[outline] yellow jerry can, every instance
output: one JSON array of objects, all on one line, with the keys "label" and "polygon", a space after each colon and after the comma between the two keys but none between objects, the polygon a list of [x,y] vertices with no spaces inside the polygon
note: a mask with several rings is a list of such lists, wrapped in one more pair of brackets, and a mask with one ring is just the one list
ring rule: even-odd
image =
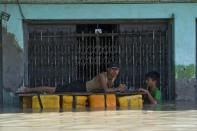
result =
[{"label": "yellow jerry can", "polygon": [[75,96],[76,102],[76,108],[85,108],[87,103],[88,97],[86,96]]},{"label": "yellow jerry can", "polygon": [[89,104],[90,108],[105,108],[105,99],[104,95],[90,95],[89,98]]},{"label": "yellow jerry can", "polygon": [[72,109],[73,105],[73,96],[67,96],[69,95],[65,96],[67,95],[63,96],[62,97],[62,108],[65,109]]},{"label": "yellow jerry can", "polygon": [[142,95],[129,95],[131,96],[126,96],[118,97],[119,106],[122,107],[129,107],[133,109],[140,109],[144,106],[143,105]]},{"label": "yellow jerry can", "polygon": [[114,94],[106,94],[106,104],[107,108],[116,108],[116,95]]},{"label": "yellow jerry can", "polygon": [[[43,109],[59,109],[60,107],[60,97],[57,95],[40,95],[40,98],[42,103]],[[33,96],[32,99],[32,108],[35,109],[39,109],[41,108],[39,102],[38,96]]]}]

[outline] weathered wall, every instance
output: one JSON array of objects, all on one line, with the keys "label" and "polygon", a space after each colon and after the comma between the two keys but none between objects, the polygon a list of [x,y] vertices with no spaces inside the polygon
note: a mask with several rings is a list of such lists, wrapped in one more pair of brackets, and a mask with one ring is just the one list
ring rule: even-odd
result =
[{"label": "weathered wall", "polygon": [[[25,4],[30,3],[28,4],[42,3],[46,4],[47,3],[53,3],[60,4],[65,3],[63,4],[68,3],[66,4],[71,3],[173,3],[190,2],[197,2],[197,0],[20,0],[19,2],[24,4],[25,2]],[[16,5],[17,1],[15,0],[1,0],[0,4],[1,3],[15,3]]]},{"label": "weathered wall", "polygon": [[[35,19],[68,20],[84,20],[91,19],[95,20],[126,19],[150,19],[171,18],[174,13],[174,38],[175,54],[176,82],[176,90],[177,100],[194,100],[197,93],[195,87],[196,79],[195,75],[196,61],[196,23],[195,21],[197,17],[197,3],[172,3],[164,4],[22,4],[21,6],[25,19]],[[14,60],[5,62],[4,69],[4,77],[7,77],[4,84],[5,88],[10,88],[10,90],[14,90],[20,85],[22,81],[23,71],[23,62],[22,58],[24,43],[23,37],[22,18],[17,4],[0,4],[0,9],[8,12],[11,16],[9,21],[7,22],[6,33],[9,37],[4,41],[4,45],[11,43],[4,49],[12,55],[5,54],[4,58]],[[12,81],[13,77],[17,77],[17,81]],[[13,83],[17,82],[17,84],[9,84],[13,82]]]},{"label": "weathered wall", "polygon": [[197,98],[193,97],[196,95],[196,84],[195,69],[194,71],[195,67],[194,64],[189,64],[191,65],[176,65],[176,93],[178,94],[176,99],[179,100],[186,100],[186,101],[190,100],[194,100]]},{"label": "weathered wall", "polygon": [[23,55],[23,51],[16,40],[15,35],[9,32],[8,33],[4,26],[2,30],[3,49],[3,89],[4,87],[3,94],[3,103],[4,107],[11,106],[17,106],[18,101],[18,97],[14,95],[13,91],[14,92],[22,85],[23,81],[23,72],[24,68]]},{"label": "weathered wall", "polygon": [[5,28],[3,28],[3,75],[3,84],[4,82],[3,87],[8,91],[16,91],[17,88],[22,84],[23,78],[24,62],[23,61],[23,51],[16,40],[14,34],[7,32]]}]

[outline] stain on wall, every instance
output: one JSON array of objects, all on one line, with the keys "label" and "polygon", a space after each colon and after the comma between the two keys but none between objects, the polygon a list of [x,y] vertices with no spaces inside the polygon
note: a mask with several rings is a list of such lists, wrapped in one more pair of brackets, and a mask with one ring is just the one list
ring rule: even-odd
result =
[{"label": "stain on wall", "polygon": [[176,95],[177,93],[176,98],[176,100],[181,100],[188,101],[190,100],[195,101],[195,97],[194,97],[196,94],[196,86],[195,69],[195,65],[193,64],[189,64],[191,65],[176,65]]},{"label": "stain on wall", "polygon": [[195,76],[195,65],[193,64],[189,64],[191,65],[176,65],[176,79],[189,78],[194,78]]},{"label": "stain on wall", "polygon": [[15,38],[14,34],[7,32],[7,31],[3,26],[3,32],[2,30],[3,38],[3,87],[6,91],[10,91],[12,92],[16,91],[17,88],[22,84],[23,78],[24,67],[23,56],[23,51],[18,44]]}]

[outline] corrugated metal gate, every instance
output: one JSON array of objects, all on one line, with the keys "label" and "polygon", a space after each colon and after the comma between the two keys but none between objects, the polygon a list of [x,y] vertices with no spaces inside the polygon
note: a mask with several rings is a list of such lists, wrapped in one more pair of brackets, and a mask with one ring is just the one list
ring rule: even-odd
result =
[{"label": "corrugated metal gate", "polygon": [[120,77],[117,82],[126,83],[130,88],[137,87],[142,87],[144,83],[144,75],[149,71],[155,70],[161,73],[160,86],[165,100],[173,96],[173,90],[171,86],[171,55],[171,36],[170,38],[171,32],[166,24],[156,23],[158,24],[118,24],[119,31],[115,32],[107,32],[100,34],[90,33],[84,32],[76,33],[77,26],[73,25],[39,25],[28,26],[28,48],[27,46],[28,53],[28,84],[30,87],[41,86],[54,86],[65,83],[68,83],[75,80],[89,80],[100,72],[104,71],[109,63],[114,62],[119,63],[121,68]]}]

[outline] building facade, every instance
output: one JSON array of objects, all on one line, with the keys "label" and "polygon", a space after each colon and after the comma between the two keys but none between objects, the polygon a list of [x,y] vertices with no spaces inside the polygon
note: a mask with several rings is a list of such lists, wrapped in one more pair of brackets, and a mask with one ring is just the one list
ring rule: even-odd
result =
[{"label": "building facade", "polygon": [[[67,63],[63,64],[72,65],[65,68],[68,70],[75,70],[72,66],[81,65],[76,67],[76,70],[91,69],[89,75],[84,77],[91,76],[91,71],[97,70],[97,65],[89,64],[95,58],[100,70],[106,61],[99,63],[107,51],[110,45],[109,53],[112,61],[116,61],[117,54],[121,60],[117,59],[122,66],[124,76],[119,80],[128,83],[133,83],[137,81],[136,85],[130,84],[130,86],[139,86],[143,81],[142,77],[147,71],[154,70],[160,71],[162,84],[167,87],[161,87],[166,100],[182,100],[195,101],[197,97],[196,82],[196,32],[197,4],[195,0],[190,0],[175,1],[169,0],[147,1],[121,0],[99,1],[91,0],[83,1],[79,0],[69,1],[60,1],[48,0],[44,1],[34,0],[30,1],[22,0],[18,3],[12,0],[3,0],[0,4],[0,11],[7,12],[10,16],[8,21],[1,19],[1,48],[2,52],[1,71],[1,103],[5,105],[17,105],[18,97],[13,94],[21,85],[30,85],[32,77],[35,87],[35,77],[44,74],[43,66],[39,68],[38,72],[43,72],[35,75],[32,71],[36,64],[30,62],[31,54],[33,60],[42,58],[38,56],[44,56],[42,52],[30,47],[41,41],[38,39],[46,40],[43,33],[49,32],[53,29],[52,34],[47,34],[47,39],[51,35],[55,37],[54,33],[59,30],[63,32],[63,36],[71,33],[75,33],[77,39],[71,39],[76,42],[86,45],[80,50],[76,50],[81,46],[74,46],[70,45],[66,52],[73,49],[73,52],[82,52],[86,49],[91,48],[90,51],[94,48],[99,55],[95,54],[91,58],[85,54],[89,61],[81,56],[81,57],[71,53],[65,55]],[[77,71],[65,76],[69,82],[83,76],[83,72]],[[102,29],[102,35],[95,35],[95,29]],[[91,45],[91,39],[97,45],[99,42],[99,47],[95,46],[95,48]],[[87,42],[83,44],[84,33],[87,38]],[[118,48],[124,53],[117,52],[112,50]],[[131,40],[130,33],[137,33],[136,38],[134,34]],[[51,55],[47,55],[39,61],[43,61]],[[38,52],[37,56],[32,50],[34,49]],[[153,54],[153,57],[145,57],[149,54]],[[105,47],[110,40],[112,44]],[[115,45],[112,41],[115,41],[120,44]],[[125,72],[132,69],[131,74]],[[85,61],[90,65],[84,64],[80,64]],[[149,47],[147,46],[149,42],[153,45]],[[60,50],[57,46],[58,52],[65,52]],[[135,43],[132,40],[136,41],[136,45],[128,43]],[[51,67],[49,70],[57,71]],[[147,64],[147,61],[152,61],[152,63]],[[158,51],[158,55],[153,51]],[[77,60],[73,64],[72,60]],[[39,82],[43,84],[45,80]],[[134,49],[136,53],[132,54]],[[145,35],[149,36],[148,31],[151,39]],[[65,38],[65,42],[69,42]],[[101,51],[102,48],[107,49]],[[78,57],[73,59],[70,57]],[[87,33],[91,36],[86,36]],[[104,35],[105,39],[101,36]],[[38,37],[35,35],[41,35]],[[53,59],[56,61],[56,57]],[[53,83],[51,85],[57,85]],[[133,77],[135,74],[136,78]],[[128,58],[133,57],[133,59]],[[84,61],[79,60],[84,59]],[[135,72],[135,70],[140,70]],[[51,79],[56,79],[57,77]],[[128,80],[133,79],[133,81]]]}]

